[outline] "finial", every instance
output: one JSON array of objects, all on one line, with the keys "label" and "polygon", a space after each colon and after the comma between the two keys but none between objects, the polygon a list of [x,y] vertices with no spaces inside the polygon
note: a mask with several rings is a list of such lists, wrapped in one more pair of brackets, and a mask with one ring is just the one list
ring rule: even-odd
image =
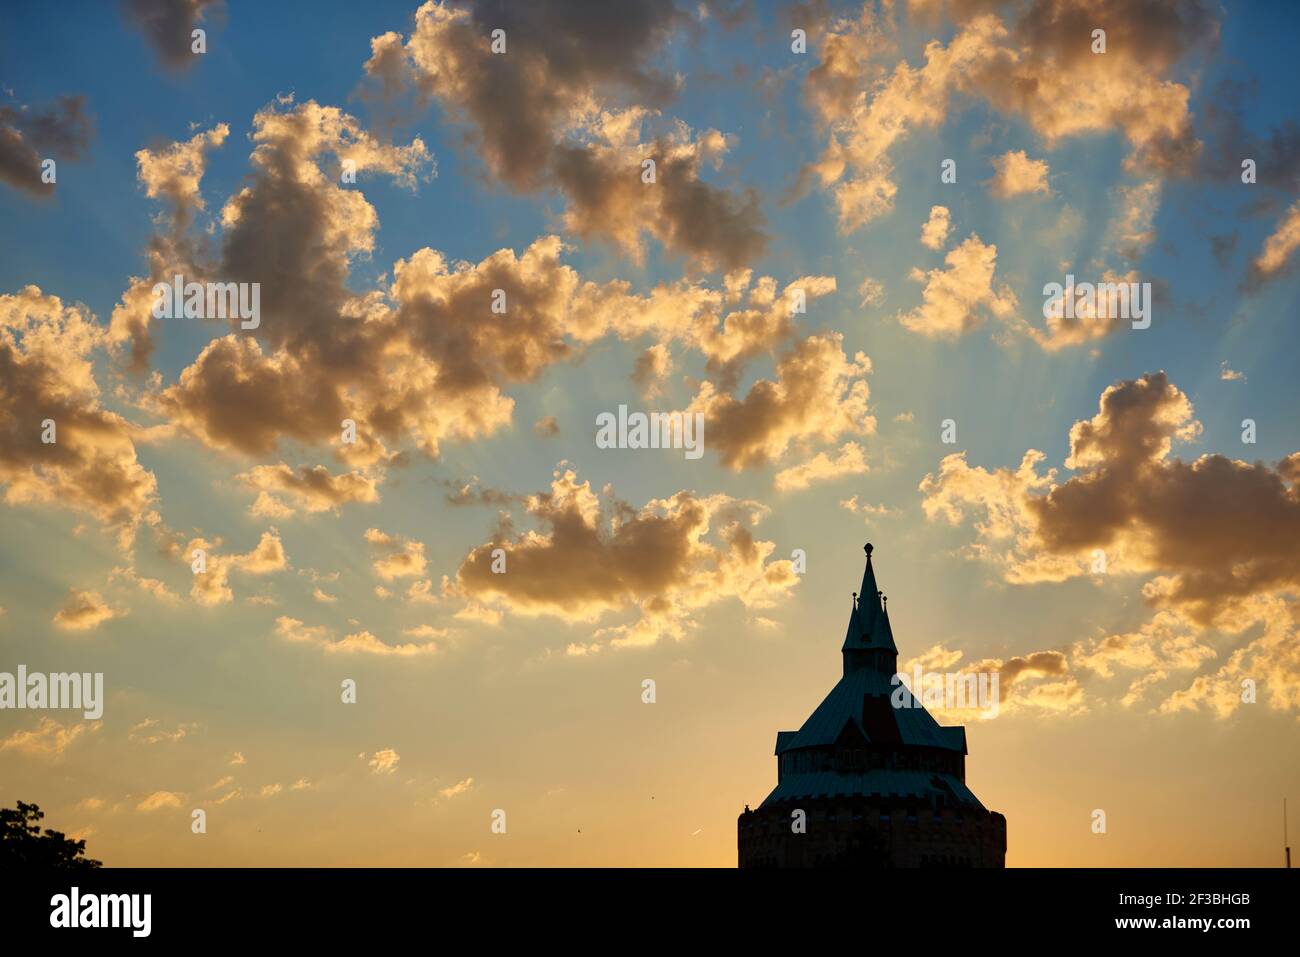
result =
[{"label": "finial", "polygon": [[881,592],[881,596],[884,606],[884,610],[887,611],[887,597]]},{"label": "finial", "polygon": [[867,543],[864,547],[864,550],[868,558],[872,555],[873,547],[871,543]]},{"label": "finial", "polygon": [[858,597],[857,592],[852,592],[853,606],[855,609],[858,604],[857,599]]}]

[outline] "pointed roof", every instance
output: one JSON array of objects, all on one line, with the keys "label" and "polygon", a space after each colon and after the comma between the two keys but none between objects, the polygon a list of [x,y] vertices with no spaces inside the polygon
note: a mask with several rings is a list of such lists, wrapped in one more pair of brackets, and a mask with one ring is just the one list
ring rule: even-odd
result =
[{"label": "pointed roof", "polygon": [[[850,724],[870,742],[928,747],[965,752],[964,729],[941,727],[918,700],[913,698],[905,686],[900,690],[892,675],[865,668],[847,672],[796,732],[779,732],[777,754],[792,749],[833,745]],[[902,707],[895,707],[891,699],[897,690]]]},{"label": "pointed roof", "polygon": [[882,647],[897,652],[897,648],[894,639],[887,610],[887,596],[882,596],[885,602],[876,632],[872,635],[875,641],[875,647]]},{"label": "pointed roof", "polygon": [[860,593],[856,593],[842,651],[853,651],[881,649],[898,653],[877,583],[871,558],[873,546],[869,543],[864,546],[866,560]]}]

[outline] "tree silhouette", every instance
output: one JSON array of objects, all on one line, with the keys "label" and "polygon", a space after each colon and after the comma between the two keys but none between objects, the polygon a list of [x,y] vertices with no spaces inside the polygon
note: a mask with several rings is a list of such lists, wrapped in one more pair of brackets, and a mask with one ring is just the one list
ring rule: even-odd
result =
[{"label": "tree silhouette", "polygon": [[68,839],[62,832],[50,829],[42,830],[39,822],[45,817],[37,805],[18,801],[16,809],[0,808],[0,870],[9,870],[21,867],[67,870],[82,870],[102,867],[102,862],[84,857],[85,841]]}]

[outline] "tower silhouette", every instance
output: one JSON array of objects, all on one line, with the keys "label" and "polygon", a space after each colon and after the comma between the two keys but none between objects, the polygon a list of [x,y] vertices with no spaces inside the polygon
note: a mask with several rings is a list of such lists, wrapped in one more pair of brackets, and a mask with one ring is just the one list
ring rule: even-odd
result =
[{"label": "tower silhouette", "polygon": [[1002,814],[987,810],[965,784],[966,735],[964,727],[941,727],[896,678],[897,651],[883,594],[879,591],[872,563],[872,545],[866,544],[866,564],[860,591],[855,594],[843,648],[843,676],[798,731],[778,731],[775,752],[778,762],[778,784],[757,809],[745,808],[738,820],[739,867],[1004,867],[1007,825]]}]

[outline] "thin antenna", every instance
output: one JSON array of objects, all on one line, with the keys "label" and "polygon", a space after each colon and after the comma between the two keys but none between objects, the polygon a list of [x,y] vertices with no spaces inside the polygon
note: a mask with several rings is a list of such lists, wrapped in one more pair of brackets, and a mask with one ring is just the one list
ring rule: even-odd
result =
[{"label": "thin antenna", "polygon": [[1283,803],[1284,835],[1285,865],[1287,869],[1291,869],[1291,854],[1288,837],[1287,818],[1287,812],[1286,799],[1284,796]]}]

